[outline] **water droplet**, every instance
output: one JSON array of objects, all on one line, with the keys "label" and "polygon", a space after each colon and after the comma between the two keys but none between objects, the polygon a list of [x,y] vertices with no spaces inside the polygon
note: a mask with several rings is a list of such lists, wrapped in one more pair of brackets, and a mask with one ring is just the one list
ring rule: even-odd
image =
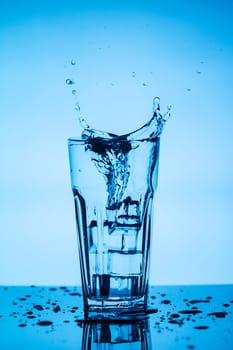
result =
[{"label": "water droplet", "polygon": [[170,317],[175,318],[179,318],[181,316],[178,314],[171,314]]},{"label": "water droplet", "polygon": [[71,65],[76,65],[76,62],[73,58],[71,61]]},{"label": "water droplet", "polygon": [[75,110],[78,112],[80,112],[80,106],[78,102],[75,104]]},{"label": "water droplet", "polygon": [[142,86],[144,86],[144,87],[148,86],[148,84],[144,82],[143,81]]},{"label": "water droplet", "polygon": [[76,95],[77,91],[74,89],[73,91],[72,89],[72,94],[75,95]]},{"label": "water droplet", "polygon": [[53,322],[49,321],[41,321],[37,323],[37,325],[42,326],[48,326],[53,324]]},{"label": "water droplet", "polygon": [[[81,296],[81,294],[77,292],[72,292],[68,294],[71,296]],[[83,120],[85,121],[84,118]],[[89,127],[89,126],[88,125],[88,127]]]},{"label": "water droplet", "polygon": [[44,308],[40,305],[34,305],[36,306],[32,306],[39,311],[42,311],[43,309]]},{"label": "water droplet", "polygon": [[195,315],[203,312],[200,310],[194,309],[196,310],[183,310],[179,311],[180,314]]},{"label": "water droplet", "polygon": [[72,80],[68,78],[66,79],[66,83],[67,85],[71,85],[75,84],[74,80]]},{"label": "water droplet", "polygon": [[159,97],[155,97],[153,100],[153,112],[159,111],[160,109],[160,98]]},{"label": "water droplet", "polygon": [[59,305],[58,305],[52,310],[56,313],[58,312],[61,311],[61,309]]},{"label": "water droplet", "polygon": [[225,318],[228,313],[226,312],[213,312],[206,315],[209,316],[214,316],[218,318]]},{"label": "water droplet", "polygon": [[136,74],[133,70],[132,75],[133,79],[136,75]]},{"label": "water droplet", "polygon": [[204,303],[208,303],[211,302],[207,299],[208,300],[201,300],[203,299],[198,300],[194,299],[196,300],[190,300],[189,303],[191,304]]}]

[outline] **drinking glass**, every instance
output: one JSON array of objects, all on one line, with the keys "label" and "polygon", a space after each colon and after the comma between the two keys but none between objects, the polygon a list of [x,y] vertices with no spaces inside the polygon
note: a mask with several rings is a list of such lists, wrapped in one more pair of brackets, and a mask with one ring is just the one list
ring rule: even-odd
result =
[{"label": "drinking glass", "polygon": [[134,313],[146,311],[147,307],[149,268],[151,246],[153,202],[154,195],[157,185],[160,136],[149,139],[104,138],[100,137],[84,139],[69,138],[68,143],[71,180],[74,199],[83,296],[85,315],[103,315],[110,318],[119,317]]}]

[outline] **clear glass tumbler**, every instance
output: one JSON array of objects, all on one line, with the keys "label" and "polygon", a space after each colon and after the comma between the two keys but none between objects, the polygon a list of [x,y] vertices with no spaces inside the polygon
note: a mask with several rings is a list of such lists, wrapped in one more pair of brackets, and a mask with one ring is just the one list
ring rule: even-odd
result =
[{"label": "clear glass tumbler", "polygon": [[153,199],[157,184],[160,136],[149,139],[144,139],[104,138],[100,137],[84,139],[70,138],[68,142],[71,179],[74,198],[83,294],[84,304],[84,309],[87,315],[103,314],[107,317],[119,315],[146,310],[147,304],[150,251],[151,245]]}]

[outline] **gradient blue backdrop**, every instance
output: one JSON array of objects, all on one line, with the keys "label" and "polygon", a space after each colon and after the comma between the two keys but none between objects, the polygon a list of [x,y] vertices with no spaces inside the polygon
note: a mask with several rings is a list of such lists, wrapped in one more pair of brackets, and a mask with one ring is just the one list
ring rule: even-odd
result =
[{"label": "gradient blue backdrop", "polygon": [[[152,100],[157,94],[161,99],[161,108],[165,111],[168,104],[172,104],[172,117],[167,124],[162,137],[159,177],[155,211],[155,230],[153,240],[151,267],[151,284],[164,284],[233,283],[233,221],[232,217],[233,199],[233,131],[232,105],[233,97],[233,1],[198,1],[189,2],[176,0],[144,1],[42,1],[37,2],[25,1],[0,1],[0,124],[1,171],[0,176],[0,284],[80,284],[73,204],[70,183],[66,140],[70,136],[79,136],[80,130],[74,108],[75,101],[71,91],[76,88],[83,115],[93,127],[121,133],[139,127],[151,117]],[[76,84],[71,86],[64,84],[67,78],[73,79]],[[77,64],[71,64],[72,58]]]}]

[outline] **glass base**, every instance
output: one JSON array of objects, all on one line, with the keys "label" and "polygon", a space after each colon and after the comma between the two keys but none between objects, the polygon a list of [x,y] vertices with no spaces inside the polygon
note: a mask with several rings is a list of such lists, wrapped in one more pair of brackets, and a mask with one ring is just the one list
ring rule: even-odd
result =
[{"label": "glass base", "polygon": [[120,300],[119,299],[113,300],[115,299],[109,300],[104,299],[100,300],[96,299],[95,300],[91,299],[85,299],[84,304],[84,312],[85,318],[93,320],[129,320],[137,318],[145,317],[148,312],[147,303],[147,296],[137,298]]}]

